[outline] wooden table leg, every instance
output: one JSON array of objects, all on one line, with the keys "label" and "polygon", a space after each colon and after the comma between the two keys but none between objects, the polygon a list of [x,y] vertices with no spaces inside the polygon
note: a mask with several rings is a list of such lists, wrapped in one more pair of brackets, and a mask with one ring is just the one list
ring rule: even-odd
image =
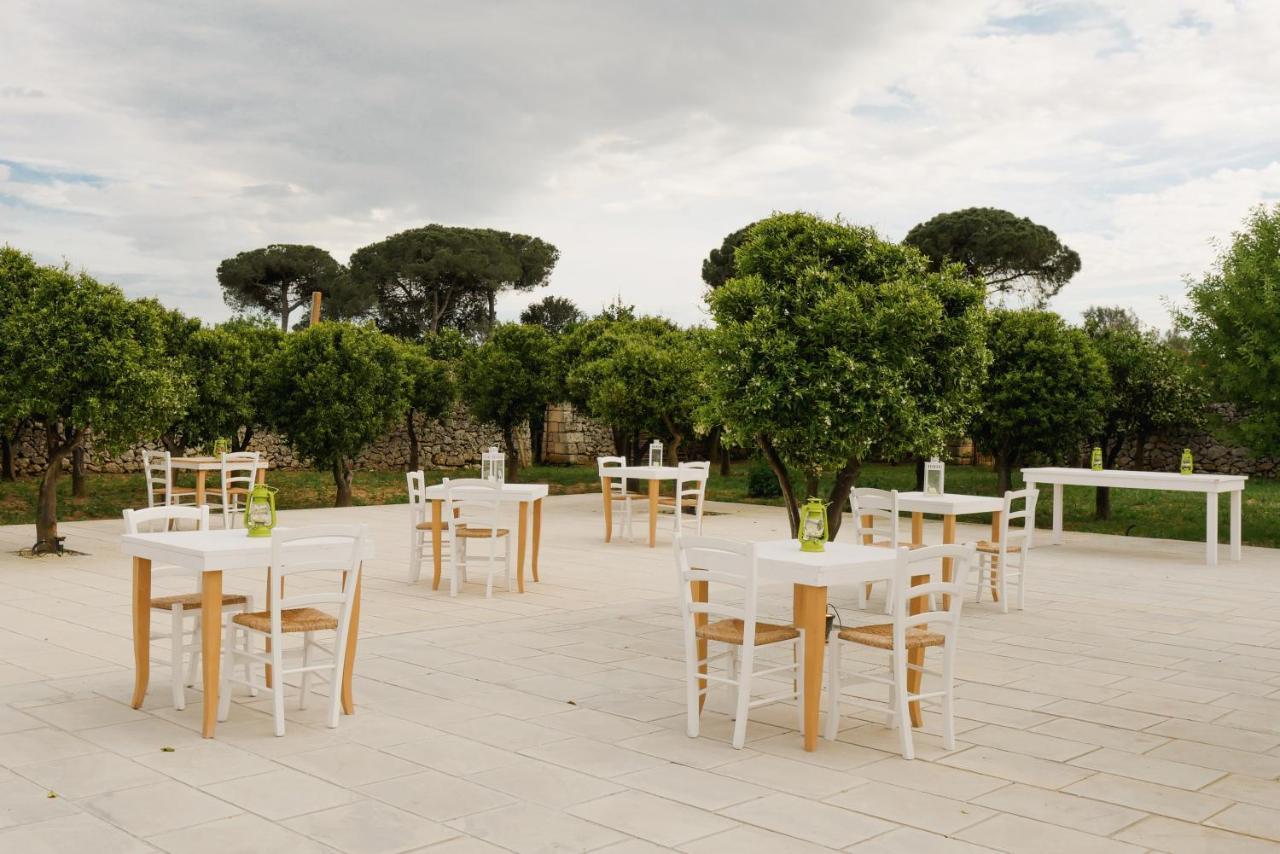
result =
[{"label": "wooden table leg", "polygon": [[826,635],[827,588],[796,584],[793,589],[793,618],[795,626],[804,630],[804,682],[803,686],[804,708],[804,749],[811,752],[816,749],[825,657]]},{"label": "wooden table leg", "polygon": [[[943,533],[942,540],[944,544],[954,544],[956,540],[956,517],[952,515],[943,515]],[[942,576],[944,581],[951,581],[954,576],[954,560],[949,558],[944,558],[942,562]],[[943,610],[949,609],[950,596],[943,596]]]},{"label": "wooden table leg", "polygon": [[341,694],[341,700],[344,713],[348,715],[353,715],[355,710],[352,688],[352,683],[359,631],[359,622],[362,593],[362,583],[363,571],[357,577],[345,655],[344,670],[342,675]]},{"label": "wooden table leg", "polygon": [[196,484],[195,487],[195,503],[197,507],[206,503],[206,493],[207,489],[206,485],[207,471],[203,469],[197,469],[195,475]]},{"label": "wooden table leg", "polygon": [[[133,565],[132,607],[134,640],[135,672],[135,686],[131,704],[134,709],[140,708],[144,700],[149,681],[150,641],[151,560],[134,556]],[[181,644],[181,638],[174,641]]]},{"label": "wooden table leg", "polygon": [[517,570],[518,592],[524,593],[524,571],[526,547],[528,532],[528,502],[522,500],[518,506]]},{"label": "wooden table leg", "polygon": [[[690,581],[692,602],[699,603],[707,603],[709,595],[709,583],[705,581]],[[708,642],[706,638],[696,636],[696,653],[699,664],[699,672],[705,676],[707,669],[706,659],[708,654]],[[694,613],[693,617],[695,629],[705,626],[708,621],[708,615],[704,613]],[[699,693],[699,712],[705,706],[706,693]],[[707,687],[706,679],[699,679],[699,692],[704,692]]]},{"label": "wooden table leg", "polygon": [[652,549],[656,546],[657,518],[660,481],[652,478],[649,482],[649,544]]},{"label": "wooden table leg", "polygon": [[[993,602],[999,602],[999,594],[997,578],[997,572],[1002,572],[1003,568],[998,566],[998,558],[991,555],[991,564],[990,583]],[[994,512],[992,517],[990,541],[994,544],[999,543],[1000,539],[1002,512]],[[949,575],[946,580],[951,580]]]},{"label": "wooden table leg", "polygon": [[[915,694],[920,692],[921,688],[923,675],[921,670],[914,670],[909,667],[907,674],[907,688],[909,693]],[[909,704],[909,714],[912,726],[917,728],[922,726],[923,719],[920,701],[914,701]],[[920,596],[908,599],[908,609],[910,614],[914,615],[922,612],[927,608],[927,597]],[[920,648],[908,651],[908,664],[923,669],[925,661],[925,648]],[[912,587],[928,583],[930,579],[930,575],[918,575],[911,578]],[[925,630],[928,626],[921,624],[920,629]]]},{"label": "wooden table leg", "polygon": [[259,466],[256,470],[256,483],[265,485],[266,481],[267,469],[265,466]]},{"label": "wooden table leg", "polygon": [[[273,590],[270,568],[268,566],[266,589],[266,598],[265,611],[269,614],[271,610],[273,598],[278,592]],[[264,681],[269,688],[274,686],[273,677],[273,666],[267,662],[264,666]],[[270,653],[272,648],[272,642],[269,634],[264,639],[264,653]],[[281,577],[278,595],[283,596],[284,581]]]},{"label": "wooden table leg", "polygon": [[441,581],[442,569],[442,547],[443,535],[442,514],[443,500],[431,500],[431,519],[432,525],[431,529],[433,560],[433,575],[432,590],[438,590]]},{"label": "wooden table leg", "polygon": [[215,733],[219,693],[221,653],[223,575],[221,571],[207,571],[203,573],[201,605],[201,643],[203,687],[203,726],[202,733],[205,738],[212,738]]},{"label": "wooden table leg", "polygon": [[924,514],[921,512],[913,512],[911,520],[911,544],[916,546],[923,545],[924,541]]},{"label": "wooden table leg", "polygon": [[601,478],[601,485],[604,507],[605,543],[611,542],[612,526],[612,509],[611,478]]},{"label": "wooden table leg", "polygon": [[531,571],[533,582],[540,581],[538,565],[540,548],[540,537],[543,501],[540,497],[533,502],[532,513]]}]

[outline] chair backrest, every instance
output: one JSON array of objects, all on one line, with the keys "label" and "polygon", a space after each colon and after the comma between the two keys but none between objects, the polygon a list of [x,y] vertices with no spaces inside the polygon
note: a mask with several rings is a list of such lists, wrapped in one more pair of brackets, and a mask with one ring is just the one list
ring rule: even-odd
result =
[{"label": "chair backrest", "polygon": [[415,526],[425,519],[426,498],[425,493],[425,476],[423,471],[410,471],[406,473],[407,492],[411,526]]},{"label": "chair backrest", "polygon": [[853,487],[850,492],[851,508],[855,525],[855,535],[859,544],[874,541],[878,535],[888,541],[894,549],[900,545],[898,492],[894,490],[888,491],[879,489]]},{"label": "chair backrest", "polygon": [[256,452],[237,452],[222,454],[221,459],[221,487],[225,504],[228,492],[231,488],[252,489],[256,479],[260,454]]},{"label": "chair backrest", "polygon": [[[913,550],[904,548],[898,550],[899,561],[890,595],[895,637],[914,626],[928,624],[929,630],[947,634],[949,644],[959,623],[967,576],[976,559],[976,543],[940,545]],[[921,597],[926,606],[918,614],[909,614],[909,601]],[[952,578],[948,581],[943,578],[943,559],[950,559],[952,563]],[[925,575],[929,577],[925,583],[912,586],[912,577]]]},{"label": "chair backrest", "polygon": [[704,495],[707,482],[709,478],[710,466],[710,461],[689,461],[679,463],[678,468],[677,491],[680,498],[697,497],[700,501]]},{"label": "chair backrest", "polygon": [[[692,615],[706,615],[709,619],[726,618],[743,620],[745,637],[753,637],[757,614],[758,569],[754,544],[724,539],[677,533],[673,540],[681,614],[688,632],[692,632]],[[742,605],[735,605],[711,598],[710,591],[711,582],[742,589]],[[706,602],[694,601],[691,582],[708,582],[708,595]]]},{"label": "chair backrest", "polygon": [[500,519],[502,483],[478,478],[452,479],[445,478],[442,484],[445,488],[444,519],[457,520],[456,524],[489,528],[495,538]]},{"label": "chair backrest", "polygon": [[597,458],[598,475],[602,479],[608,477],[612,478],[609,485],[613,493],[625,494],[627,490],[626,479],[615,477],[606,470],[614,468],[626,467],[626,456],[602,456]]},{"label": "chair backrest", "polygon": [[281,611],[320,605],[339,605],[339,623],[346,623],[350,616],[361,567],[361,558],[370,535],[366,525],[323,525],[302,528],[274,529],[271,537],[270,589],[279,594],[282,590],[281,582],[286,576],[304,573],[342,573],[337,588],[316,592],[317,585],[288,585],[289,592],[271,596],[270,616],[272,631],[279,634],[281,627]]},{"label": "chair backrest", "polygon": [[141,509],[123,509],[123,516],[126,534],[155,533],[171,530],[170,523],[174,523],[173,529],[180,529],[184,522],[192,523],[191,527],[195,530],[207,530],[209,526],[209,509],[207,505],[194,506],[188,505],[162,505]]},{"label": "chair backrest", "polygon": [[143,470],[146,481],[148,507],[162,506],[168,503],[172,485],[171,454],[167,451],[154,451],[143,449]]},{"label": "chair backrest", "polygon": [[1004,496],[1004,506],[1000,522],[1000,542],[1004,545],[1020,545],[1024,551],[1031,548],[1035,525],[1035,510],[1039,489],[1029,488],[1016,491],[1007,491]]}]

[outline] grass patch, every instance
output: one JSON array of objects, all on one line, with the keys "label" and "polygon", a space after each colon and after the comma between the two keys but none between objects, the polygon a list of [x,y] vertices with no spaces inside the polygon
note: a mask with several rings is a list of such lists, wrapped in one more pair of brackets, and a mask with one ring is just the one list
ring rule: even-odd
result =
[{"label": "grass patch", "polygon": [[[1065,488],[1064,527],[1068,530],[1195,541],[1204,540],[1204,494],[1122,489],[1112,489],[1112,520],[1100,521],[1093,518],[1094,489],[1069,486]],[[146,506],[142,475],[97,474],[88,476],[88,498],[72,499],[69,476],[60,481],[59,519],[65,521],[119,517],[122,508]],[[1280,481],[1250,478],[1243,500],[1243,542],[1250,545],[1280,548]],[[324,507],[333,504],[334,486],[329,472],[305,471],[272,471],[267,481],[280,490],[278,499],[281,509]],[[598,492],[599,484],[594,466],[538,466],[521,470],[521,481],[549,483],[553,495]],[[358,471],[354,480],[353,498],[356,505],[394,504],[406,502],[405,475],[399,471]],[[33,524],[37,481],[32,477],[0,485],[0,524]],[[780,506],[780,499],[751,498],[747,494],[747,463],[736,464],[731,475],[721,476],[713,469],[707,496],[713,500]],[[996,495],[996,477],[993,471],[965,466],[949,466],[946,475],[950,492]],[[913,466],[875,464],[864,466],[858,485],[909,491],[915,483]],[[1218,500],[1220,541],[1227,542],[1230,503],[1225,495]],[[426,471],[427,482],[435,483],[446,477],[477,476],[476,469]],[[1050,487],[1044,487],[1037,515],[1040,528],[1050,527]],[[182,473],[179,484],[192,485],[192,474]]]}]

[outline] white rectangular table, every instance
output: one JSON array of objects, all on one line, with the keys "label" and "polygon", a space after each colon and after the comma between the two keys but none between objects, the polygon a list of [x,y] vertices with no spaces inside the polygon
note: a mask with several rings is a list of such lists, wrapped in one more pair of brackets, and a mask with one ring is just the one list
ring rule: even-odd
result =
[{"label": "white rectangular table", "polygon": [[1230,556],[1232,560],[1241,560],[1241,521],[1242,495],[1248,476],[1219,474],[1197,474],[1183,475],[1179,473],[1112,470],[1095,471],[1083,468],[1043,467],[1022,469],[1023,479],[1029,488],[1042,483],[1053,484],[1052,527],[1052,542],[1059,545],[1062,540],[1063,489],[1064,485],[1143,489],[1206,493],[1206,564],[1215,566],[1218,561],[1218,494],[1230,494]]},{"label": "white rectangular table", "polygon": [[616,478],[627,480],[648,480],[649,519],[649,544],[651,548],[656,546],[656,538],[660,483],[664,480],[675,481],[689,476],[689,472],[676,466],[633,466],[607,467],[608,477],[600,478],[604,502],[605,542],[611,542],[612,526],[612,505],[610,489],[611,481]]},{"label": "white rectangular table", "polygon": [[[532,577],[535,582],[539,580],[538,567],[542,510],[542,500],[550,493],[548,484],[524,483],[503,483],[501,491],[501,502],[518,504],[517,545],[517,571],[518,591],[524,593],[524,572],[526,545],[529,533],[529,507],[532,503],[532,544],[531,567]],[[444,484],[436,484],[424,489],[425,499],[431,503],[431,527],[433,550],[433,590],[439,589],[442,572],[443,505],[446,493]]]},{"label": "white rectangular table", "polygon": [[[266,571],[270,563],[271,538],[249,538],[245,529],[181,531],[123,535],[120,550],[133,558],[133,612],[135,671],[135,688],[131,704],[136,709],[142,705],[149,681],[151,600],[151,567],[153,562],[184,567],[202,572],[201,641],[203,692],[203,736],[212,738],[216,727],[221,649],[223,571],[247,569]],[[343,706],[346,714],[354,713],[351,684],[358,635],[361,587],[358,579],[348,638],[345,669],[341,686]],[[373,541],[369,538],[362,561],[374,557]],[[325,557],[321,549],[316,557]]]},{"label": "white rectangular table", "polygon": [[[206,483],[208,472],[221,472],[221,458],[212,456],[184,456],[180,457],[171,457],[170,464],[171,469],[176,470],[192,471],[196,473],[195,496],[196,505],[205,504],[207,490]],[[269,463],[261,458],[257,464],[256,479],[258,483],[265,483]]]}]

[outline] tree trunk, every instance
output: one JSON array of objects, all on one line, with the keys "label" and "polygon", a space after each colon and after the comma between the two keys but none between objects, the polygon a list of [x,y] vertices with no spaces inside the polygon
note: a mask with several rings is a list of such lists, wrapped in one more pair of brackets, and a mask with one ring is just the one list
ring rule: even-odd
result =
[{"label": "tree trunk", "polygon": [[488,308],[486,339],[491,338],[496,321],[496,292],[490,290],[487,294]]},{"label": "tree trunk", "polygon": [[611,427],[610,430],[612,437],[616,456],[627,457],[632,463],[635,460],[629,457],[629,440],[625,432],[616,427]]},{"label": "tree trunk", "polygon": [[0,435],[0,479],[7,481],[12,481],[16,480],[16,469],[13,451],[13,444],[10,438],[6,435]]},{"label": "tree trunk", "polygon": [[1144,470],[1145,464],[1145,453],[1146,435],[1137,435],[1135,439],[1134,455],[1133,460],[1135,470]]},{"label": "tree trunk", "polygon": [[998,477],[997,486],[997,491],[1000,496],[1010,490],[1012,481],[1011,474],[1013,465],[1012,454],[1006,451],[998,451],[995,455],[995,464]]},{"label": "tree trunk", "polygon": [[546,407],[541,407],[529,420],[532,461],[534,465],[541,465],[544,461],[544,450],[543,446],[545,437]]},{"label": "tree trunk", "polygon": [[416,429],[415,418],[416,410],[411,406],[406,413],[406,426],[409,443],[409,449],[408,470],[412,472],[420,470],[420,450],[419,441]]},{"label": "tree trunk", "polygon": [[287,334],[289,330],[288,322],[291,309],[289,298],[289,285],[286,283],[281,286],[280,300],[281,316],[281,331]]},{"label": "tree trunk", "polygon": [[811,497],[815,498],[818,497],[819,483],[819,476],[806,473],[805,482],[805,495],[806,499]]},{"label": "tree trunk", "polygon": [[672,437],[671,443],[668,449],[670,456],[669,464],[678,465],[679,457],[679,449],[684,437],[683,432],[679,431],[671,420],[665,414],[662,419],[666,428]]},{"label": "tree trunk", "polygon": [[351,467],[343,457],[339,456],[334,459],[332,468],[336,489],[335,507],[351,507],[353,502],[352,493],[353,471]]},{"label": "tree trunk", "polygon": [[720,445],[720,472],[721,476],[728,477],[732,475],[732,462],[730,449],[721,442]]},{"label": "tree trunk", "polygon": [[160,436],[161,445],[173,456],[181,456],[185,449],[184,444],[180,438],[170,433],[165,433]]},{"label": "tree trunk", "polygon": [[915,491],[923,491],[925,487],[925,459],[922,455],[915,458]]},{"label": "tree trunk", "polygon": [[846,464],[836,475],[834,483],[828,497],[828,527],[829,539],[834,540],[841,527],[844,516],[844,508],[849,500],[850,492],[860,472],[860,461],[856,459],[850,459]]},{"label": "tree trunk", "polygon": [[799,528],[799,505],[790,481],[790,477],[785,465],[777,453],[768,437],[759,433],[756,437],[756,442],[768,464],[778,480],[783,496],[787,512],[791,536],[796,538]]},{"label": "tree trunk", "polygon": [[519,463],[514,428],[503,426],[502,432],[505,448],[505,477],[507,483],[516,483],[519,469]]},{"label": "tree trunk", "polygon": [[85,469],[85,452],[83,446],[78,445],[73,449],[71,460],[72,482],[72,494],[74,498],[87,498],[87,483]]},{"label": "tree trunk", "polygon": [[55,553],[59,548],[57,521],[57,485],[63,461],[82,440],[84,435],[84,430],[74,431],[68,441],[62,442],[57,424],[46,425],[47,467],[41,478],[37,497],[36,542],[32,549],[36,554]]},{"label": "tree trunk", "polygon": [[[1110,487],[1103,486],[1095,488],[1095,520],[1111,520],[1111,498]],[[1106,469],[1114,468],[1125,439],[1125,435],[1121,434],[1109,441],[1104,439],[1102,444],[1103,452],[1103,462]]]},{"label": "tree trunk", "polygon": [[254,430],[251,424],[244,428],[242,436],[239,430],[235,430],[230,438],[231,440],[232,451],[237,453],[244,452],[248,447],[254,435]]}]

